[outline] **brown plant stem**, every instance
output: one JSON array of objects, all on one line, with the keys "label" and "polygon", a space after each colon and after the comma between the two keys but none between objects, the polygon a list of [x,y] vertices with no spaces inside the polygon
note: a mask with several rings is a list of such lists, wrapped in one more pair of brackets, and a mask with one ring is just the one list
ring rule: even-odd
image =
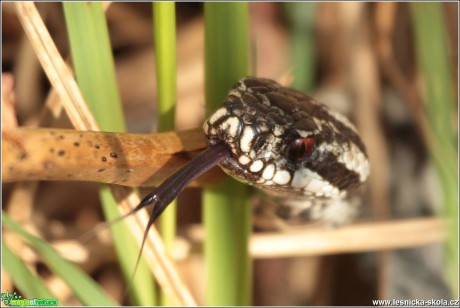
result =
[{"label": "brown plant stem", "polygon": [[[184,131],[155,134],[132,134],[97,132],[87,132],[57,129],[37,129],[19,128],[11,130],[2,131],[3,146],[2,151],[2,179],[6,182],[41,180],[63,181],[86,181],[116,184],[132,187],[157,185],[162,182],[171,174],[187,162],[206,146],[200,129],[196,129]],[[218,180],[222,173],[217,167],[214,172],[205,175],[193,184],[200,185]]]}]

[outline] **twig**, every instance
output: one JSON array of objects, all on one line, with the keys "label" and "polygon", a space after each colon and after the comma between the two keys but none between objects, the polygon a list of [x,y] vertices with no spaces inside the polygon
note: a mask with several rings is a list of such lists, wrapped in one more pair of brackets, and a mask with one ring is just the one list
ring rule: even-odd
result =
[{"label": "twig", "polygon": [[[158,134],[134,134],[72,131],[73,130],[19,128],[2,132],[3,145],[2,150],[2,179],[6,182],[43,180],[62,181],[87,181],[116,184],[133,187],[157,185],[178,169],[205,146],[201,130],[197,129],[175,132],[169,132]],[[199,185],[216,181],[224,174],[218,167],[214,172],[208,173],[193,184]]]},{"label": "twig", "polygon": [[253,256],[257,258],[268,258],[319,255],[358,252],[380,251],[421,246],[443,242],[446,237],[444,221],[438,218],[420,218],[414,219],[378,222],[356,224],[336,229],[317,228],[300,231],[293,231],[286,234],[263,234],[252,236],[250,250]]}]

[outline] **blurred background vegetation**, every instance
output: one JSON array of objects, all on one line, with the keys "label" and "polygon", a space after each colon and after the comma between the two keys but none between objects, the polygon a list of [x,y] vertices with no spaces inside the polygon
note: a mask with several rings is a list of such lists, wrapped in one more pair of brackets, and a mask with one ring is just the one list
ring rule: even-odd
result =
[{"label": "blurred background vegetation", "polygon": [[[372,172],[363,200],[361,221],[380,221],[436,216],[447,217],[448,241],[416,248],[378,252],[320,255],[304,257],[254,258],[252,265],[252,305],[369,305],[371,299],[448,299],[459,295],[451,290],[458,289],[458,149],[458,87],[458,3],[417,4],[381,3],[249,3],[249,71],[254,75],[274,79],[305,91],[346,115],[357,125],[368,148]],[[112,240],[108,237],[96,244],[80,245],[75,239],[103,219],[97,184],[76,182],[7,183],[2,185],[2,207],[10,218],[53,245],[99,284],[116,302],[130,304],[124,297],[125,285]],[[134,133],[157,132],[157,89],[152,5],[148,3],[112,3],[105,11],[115,65],[115,73],[127,131]],[[35,126],[51,87],[23,31],[12,3],[2,4],[2,110],[14,116],[2,119],[2,128],[16,121],[21,126]],[[200,127],[205,117],[205,25],[203,3],[176,3],[177,95],[175,130]],[[184,191],[178,199],[176,250],[172,253],[198,304],[206,304],[205,264],[201,247],[194,244],[202,231],[201,188],[191,188]],[[63,305],[78,305],[82,302],[33,250],[7,240],[8,235],[3,232],[2,240],[9,244],[8,259],[19,255],[30,270],[39,276]],[[62,56],[70,60],[70,46],[62,3],[36,3],[38,8]],[[11,275],[2,269],[2,292],[22,287],[12,282]],[[45,126],[70,128],[69,119],[63,114]]]}]

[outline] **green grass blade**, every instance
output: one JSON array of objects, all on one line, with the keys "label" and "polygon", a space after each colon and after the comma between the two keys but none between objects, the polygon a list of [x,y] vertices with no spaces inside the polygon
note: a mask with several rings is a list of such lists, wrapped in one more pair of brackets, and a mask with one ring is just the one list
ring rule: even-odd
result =
[{"label": "green grass blade", "polygon": [[229,89],[240,78],[247,75],[248,67],[249,52],[248,3],[205,3],[205,78],[206,112],[208,116],[217,109],[222,103],[228,93]]},{"label": "green grass blade", "polygon": [[121,103],[116,84],[116,78],[107,25],[101,3],[84,2],[80,3],[76,2],[68,2],[63,4],[66,22],[70,43],[72,59],[78,84],[93,114],[102,130],[120,132],[125,131],[125,127]]},{"label": "green grass blade", "polygon": [[[177,86],[176,73],[176,37],[175,14],[175,2],[153,2],[153,9],[154,33],[154,40],[156,55],[157,100],[158,120],[158,132],[169,131],[175,130],[175,111]],[[172,248],[176,234],[176,225],[177,205],[175,200],[168,207],[162,215],[160,219],[160,231],[168,253],[172,254]],[[166,306],[171,305],[163,293],[161,299],[161,305]]]},{"label": "green grass blade", "polygon": [[454,132],[453,116],[456,112],[451,69],[452,65],[449,61],[446,27],[442,3],[411,3],[411,8],[415,39],[418,64],[423,77],[427,102],[426,107],[426,115],[430,124],[431,134],[429,142],[430,146],[430,153],[439,175],[443,190],[444,202],[442,214],[449,220],[448,229],[449,235],[446,250],[446,272],[449,278],[453,297],[458,298],[458,281],[459,277],[458,258],[458,240],[458,159],[457,141],[458,135]]},{"label": "green grass blade", "polygon": [[312,91],[314,84],[314,65],[315,61],[314,48],[314,38],[315,16],[317,5],[317,3],[307,2],[288,2],[284,4],[290,26],[290,38],[293,51],[292,54],[292,61],[294,78],[292,86],[297,89],[307,92]]},{"label": "green grass blade", "polygon": [[[248,252],[248,238],[250,231],[250,207],[247,200],[247,187],[228,178],[215,186],[205,189],[203,197],[204,211],[204,220],[206,232],[205,253],[207,270],[206,285],[206,305],[249,305],[251,301],[251,264]],[[206,2],[205,7],[205,76],[206,106],[208,115],[220,106],[232,85],[240,78],[246,75],[248,71],[249,20],[247,3],[212,3]]]},{"label": "green grass blade", "polygon": [[[120,99],[117,87],[114,63],[110,43],[106,19],[100,2],[92,3],[65,2],[64,9],[66,23],[68,30],[73,63],[78,84],[90,108],[102,130],[120,132],[125,131],[125,126]],[[134,303],[141,305],[153,305],[155,301],[154,282],[145,262],[142,259],[133,281],[129,281],[131,274],[134,269],[137,256],[139,249],[125,223],[121,222],[111,228],[115,246],[123,273],[128,283],[133,283],[129,287]],[[117,205],[109,193],[107,186],[102,186],[101,191],[102,203],[106,219],[110,219],[120,215]]]},{"label": "green grass blade", "polygon": [[113,306],[118,304],[112,299],[85,273],[71,263],[65,260],[49,245],[44,241],[30,234],[23,229],[16,223],[11,220],[6,213],[2,209],[2,222],[5,226],[25,239],[40,255],[51,270],[62,278],[67,283],[74,293],[77,298],[85,305],[98,306]]},{"label": "green grass blade", "polygon": [[56,298],[46,286],[43,281],[34,274],[25,266],[22,260],[15,255],[13,253],[3,240],[2,243],[2,265],[10,275],[14,283],[26,298],[31,299],[33,298],[54,299]]},{"label": "green grass blade", "polygon": [[159,119],[158,126],[158,131],[169,131],[175,129],[175,110],[177,86],[176,85],[176,37],[175,14],[175,2],[154,2],[153,7],[154,31],[154,39],[156,55],[157,98]]},{"label": "green grass blade", "polygon": [[[125,278],[128,283],[132,284],[128,286],[129,291],[133,298],[134,303],[141,305],[155,305],[157,296],[155,284],[150,270],[144,260],[141,261],[132,281],[130,281],[132,275],[139,251],[139,248],[135,242],[131,233],[126,225],[123,222],[118,224],[111,226],[111,231],[113,236],[117,241],[115,245],[116,252],[121,265],[121,269]],[[100,196],[103,206],[105,216],[108,221],[112,220],[120,216],[120,212],[116,205],[117,204],[108,186],[104,185],[100,189]]]}]

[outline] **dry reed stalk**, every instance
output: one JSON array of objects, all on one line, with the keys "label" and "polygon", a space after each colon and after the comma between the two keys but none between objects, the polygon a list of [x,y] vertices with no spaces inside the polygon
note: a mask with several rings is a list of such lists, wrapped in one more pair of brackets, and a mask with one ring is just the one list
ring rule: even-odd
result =
[{"label": "dry reed stalk", "polygon": [[322,255],[331,254],[382,251],[423,246],[442,243],[446,239],[445,220],[435,217],[422,218],[388,221],[361,223],[334,229],[327,229],[323,227],[305,228],[301,230],[295,230],[284,233],[265,233],[252,236],[250,244],[251,255],[256,258],[269,258]]}]

